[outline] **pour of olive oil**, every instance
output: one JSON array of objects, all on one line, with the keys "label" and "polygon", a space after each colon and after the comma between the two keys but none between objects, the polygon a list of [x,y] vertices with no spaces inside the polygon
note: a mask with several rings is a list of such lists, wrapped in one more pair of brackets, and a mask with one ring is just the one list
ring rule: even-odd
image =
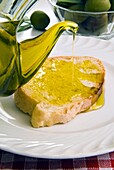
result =
[{"label": "pour of olive oil", "polygon": [[74,31],[73,36],[72,49],[72,85],[73,87],[74,79],[74,47],[76,39],[76,35]]},{"label": "pour of olive oil", "polygon": [[[88,111],[95,110],[99,109],[100,108],[104,105],[104,88],[102,92],[100,95],[97,100],[88,110]],[[75,79],[74,75],[75,77],[75,72],[74,74],[75,70],[74,56],[74,47],[76,39],[76,35],[74,31],[73,36],[72,49],[72,86],[74,86]]]}]

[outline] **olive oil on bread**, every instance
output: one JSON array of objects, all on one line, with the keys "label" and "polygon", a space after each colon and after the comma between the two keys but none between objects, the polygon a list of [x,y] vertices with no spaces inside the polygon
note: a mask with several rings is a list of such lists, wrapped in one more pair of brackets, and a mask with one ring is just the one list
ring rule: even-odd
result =
[{"label": "olive oil on bread", "polygon": [[[24,112],[31,114],[31,123],[33,127],[38,127],[51,126],[60,123],[66,123],[74,118],[78,114],[86,111],[96,102],[103,90],[105,71],[104,67],[101,61],[95,58],[91,57],[83,57],[85,56],[80,57],[64,56],[59,56],[57,57],[48,58],[33,78],[26,84],[22,87],[17,90],[15,94],[15,102],[18,108]],[[74,62],[74,81],[72,86],[72,57]],[[91,109],[96,109],[99,103]],[[102,106],[102,101],[101,104]]]}]

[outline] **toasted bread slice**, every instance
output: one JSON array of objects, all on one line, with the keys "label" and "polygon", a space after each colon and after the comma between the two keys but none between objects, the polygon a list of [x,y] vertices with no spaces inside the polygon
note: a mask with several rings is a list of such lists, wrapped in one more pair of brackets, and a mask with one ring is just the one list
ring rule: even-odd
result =
[{"label": "toasted bread slice", "polygon": [[86,111],[88,109],[95,103],[102,92],[103,88],[105,73],[105,69],[102,62],[97,58],[85,56],[81,57],[63,57],[58,57],[48,58],[41,68],[36,74],[28,83],[21,87],[15,92],[14,99],[16,104],[18,108],[24,112],[29,114],[31,117],[31,122],[33,127],[38,127],[51,126],[55,124],[61,123],[65,123],[73,119],[78,113]]}]

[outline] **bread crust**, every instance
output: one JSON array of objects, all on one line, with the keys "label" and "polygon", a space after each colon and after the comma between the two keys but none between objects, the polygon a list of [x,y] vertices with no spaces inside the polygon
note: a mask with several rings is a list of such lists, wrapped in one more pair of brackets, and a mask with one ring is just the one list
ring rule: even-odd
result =
[{"label": "bread crust", "polygon": [[[31,117],[31,122],[33,127],[38,127],[51,126],[55,124],[62,123],[66,123],[73,119],[77,114],[86,110],[90,108],[94,102],[98,99],[99,95],[101,94],[103,89],[104,80],[103,78],[103,82],[100,84],[96,84],[97,87],[98,85],[98,90],[97,94],[93,95],[88,98],[75,99],[70,103],[66,103],[62,105],[59,106],[46,103],[47,102],[41,101],[39,104],[38,102],[32,95],[32,88],[27,89],[25,84],[23,87],[21,87],[15,92],[14,99],[16,106],[25,113],[28,113]],[[75,63],[79,62],[83,62],[85,60],[90,60],[99,67],[100,71],[103,75],[104,78],[105,76],[105,69],[102,62],[99,59],[92,57],[85,56],[81,57],[76,57],[78,56],[74,57],[74,61]],[[71,55],[67,57],[59,56],[58,55],[57,59],[64,60],[68,61],[72,59]],[[48,58],[49,60],[54,58]]]}]

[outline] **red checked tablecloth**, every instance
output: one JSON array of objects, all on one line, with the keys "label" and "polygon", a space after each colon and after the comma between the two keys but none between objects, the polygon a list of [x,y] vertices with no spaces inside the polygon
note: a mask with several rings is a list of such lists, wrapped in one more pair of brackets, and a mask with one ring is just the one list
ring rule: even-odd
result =
[{"label": "red checked tablecloth", "polygon": [[0,170],[5,169],[9,170],[13,169],[20,170],[57,170],[80,170],[78,169],[85,170],[114,170],[114,152],[101,155],[92,157],[76,159],[45,159],[35,158],[24,156],[19,155],[10,153],[2,150],[0,150]]}]

